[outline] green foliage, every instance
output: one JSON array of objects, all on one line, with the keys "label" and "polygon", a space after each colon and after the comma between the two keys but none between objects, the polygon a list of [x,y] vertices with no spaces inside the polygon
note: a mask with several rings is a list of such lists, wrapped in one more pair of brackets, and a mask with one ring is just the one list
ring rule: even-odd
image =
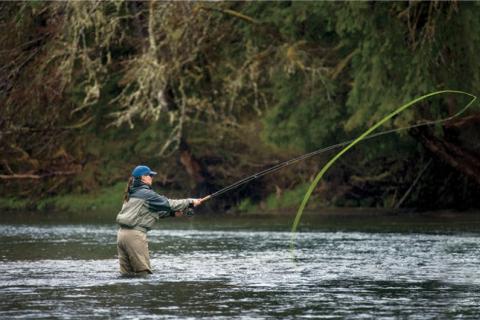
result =
[{"label": "green foliage", "polygon": [[267,196],[265,200],[260,203],[255,203],[249,198],[242,200],[236,207],[239,212],[250,213],[256,213],[268,211],[273,212],[279,212],[279,210],[292,209],[296,208],[299,205],[304,194],[308,188],[308,184],[305,183],[297,186],[289,190],[285,190],[280,194],[275,193]]},{"label": "green foliage", "polygon": [[0,209],[4,211],[27,211],[36,210],[44,212],[60,212],[88,214],[107,214],[114,216],[121,207],[123,199],[123,193],[126,183],[118,183],[112,186],[99,189],[89,193],[71,193],[63,195],[59,195],[48,197],[41,199],[23,199],[12,197],[0,198]]},{"label": "green foliage", "polygon": [[[206,169],[213,185],[225,185],[286,158],[350,139],[403,103],[428,92],[445,88],[476,92],[480,86],[480,7],[479,3],[428,2],[138,2],[115,1],[111,2],[40,2],[2,3],[1,17],[6,29],[16,30],[0,35],[5,54],[0,57],[2,67],[0,95],[6,107],[0,110],[0,175],[28,173],[42,177],[28,183],[23,180],[7,180],[0,188],[2,195],[52,199],[40,201],[42,207],[77,208],[81,210],[102,206],[94,201],[96,197],[107,207],[114,207],[113,192],[119,192],[132,167],[139,163],[149,164],[166,174],[162,178],[173,189],[191,187],[193,180],[182,163],[177,148],[181,141],[188,143],[192,153]],[[363,143],[355,149],[356,169],[349,174],[377,176],[392,163],[428,155],[406,132]],[[452,115],[464,101],[457,98],[441,98],[429,102],[392,120],[386,127],[397,128],[410,123]],[[279,183],[282,190],[304,183],[320,166],[315,163],[284,175]],[[417,168],[412,165],[408,172],[391,170],[395,174],[410,177],[389,188],[385,195],[385,205],[393,205],[396,193],[403,193],[412,181]],[[265,202],[268,209],[293,206],[302,189],[298,187],[279,198],[270,195]],[[459,145],[478,136],[476,128],[453,134],[453,143]],[[340,191],[333,204],[376,205],[380,201],[368,199],[344,200]],[[343,190],[348,181],[347,173],[339,172],[334,189]],[[250,211],[257,206],[247,199],[239,204],[241,210]],[[24,204],[4,197],[3,203],[19,208]],[[88,194],[84,198],[60,196],[71,192]],[[378,160],[378,169],[368,167],[368,162]],[[108,194],[97,196],[94,191],[106,189]],[[437,137],[447,135],[443,130],[436,130]]]},{"label": "green foliage", "polygon": [[[468,54],[465,58],[472,63],[465,73],[460,75],[458,65],[458,61],[465,61],[463,57],[459,57],[455,53],[469,51],[473,48],[480,49],[477,33],[465,32],[465,28],[473,26],[464,15],[470,15],[470,4],[462,8],[458,14],[454,14],[455,10],[453,3],[443,3],[432,10],[432,3],[420,3],[416,6],[406,7],[402,4],[390,6],[371,4],[367,8],[353,4],[345,6],[337,11],[337,30],[342,37],[348,39],[348,45],[356,46],[359,50],[352,60],[352,74],[355,81],[346,102],[352,115],[345,125],[347,131],[358,127],[363,128],[375,122],[390,111],[396,106],[428,92],[448,88],[475,91],[472,80],[479,76],[471,70],[478,70],[479,61]],[[397,124],[403,124],[414,119],[417,113],[411,112],[407,118]],[[440,115],[439,109],[432,106],[429,110],[432,116]],[[459,44],[458,34],[466,35],[468,40],[464,38]],[[417,24],[408,28],[414,18],[418,18]],[[458,77],[451,77],[454,73]]]},{"label": "green foliage", "polygon": [[246,213],[255,213],[259,212],[259,210],[258,205],[254,204],[250,198],[244,198],[236,207],[236,208],[239,212]]},{"label": "green foliage", "polygon": [[0,198],[0,210],[5,211],[11,211],[26,210],[28,207],[28,201],[21,199],[13,197],[5,197]]},{"label": "green foliage", "polygon": [[317,90],[304,90],[305,78],[299,75],[275,79],[276,84],[275,88],[276,104],[268,110],[264,119],[265,128],[264,133],[264,138],[268,141],[284,147],[293,147],[302,151],[311,151],[329,144],[335,143],[335,139],[338,139],[339,128],[338,124],[342,119],[341,108],[338,107],[333,99],[328,99],[328,94],[322,91],[322,86]]},{"label": "green foliage", "polygon": [[96,192],[77,194],[73,193],[65,195],[60,195],[43,199],[37,203],[37,209],[43,211],[48,210],[74,212],[80,213],[85,212],[111,213],[112,217],[121,208],[123,193],[126,184],[121,182],[109,187],[100,189],[100,191],[94,191]]},{"label": "green foliage", "polygon": [[295,208],[300,204],[303,197],[308,188],[308,184],[302,184],[290,190],[286,190],[279,195],[275,194],[269,195],[265,201],[266,203],[266,208],[273,211],[284,208],[290,209]]}]

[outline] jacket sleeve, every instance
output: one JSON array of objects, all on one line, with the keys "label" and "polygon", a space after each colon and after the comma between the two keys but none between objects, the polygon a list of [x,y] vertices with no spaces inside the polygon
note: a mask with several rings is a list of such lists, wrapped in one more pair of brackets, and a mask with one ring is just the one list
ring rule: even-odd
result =
[{"label": "jacket sleeve", "polygon": [[193,206],[193,199],[189,199],[191,198],[187,199],[168,199],[169,205],[172,211],[184,211],[190,207]]},{"label": "jacket sleeve", "polygon": [[145,200],[147,206],[150,211],[156,214],[161,218],[169,216],[175,216],[175,211],[184,211],[193,205],[193,199],[178,199],[180,200],[173,199],[169,199],[152,191],[148,193],[148,194]]},{"label": "jacket sleeve", "polygon": [[[170,206],[169,201],[166,197],[160,195],[153,191],[151,191],[146,195],[145,199],[145,203],[148,209],[149,210],[158,214],[158,213],[165,213],[164,215],[168,215],[169,215],[172,210]],[[162,214],[159,215],[164,216]]]}]

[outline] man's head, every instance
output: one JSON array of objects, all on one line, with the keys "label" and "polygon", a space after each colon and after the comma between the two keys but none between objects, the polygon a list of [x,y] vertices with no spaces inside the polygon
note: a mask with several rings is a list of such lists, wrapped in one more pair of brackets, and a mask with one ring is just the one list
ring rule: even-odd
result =
[{"label": "man's head", "polygon": [[132,172],[132,176],[137,179],[141,179],[141,181],[148,185],[152,185],[152,177],[158,173],[153,171],[147,166],[143,165],[138,165],[140,166],[135,167]]}]

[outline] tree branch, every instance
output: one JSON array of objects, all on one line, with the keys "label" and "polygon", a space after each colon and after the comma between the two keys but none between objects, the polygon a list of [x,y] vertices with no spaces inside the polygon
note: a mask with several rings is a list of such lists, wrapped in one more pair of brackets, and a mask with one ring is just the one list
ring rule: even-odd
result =
[{"label": "tree branch", "polygon": [[19,180],[34,179],[34,180],[46,178],[54,176],[67,175],[74,175],[78,173],[80,171],[76,170],[72,170],[68,171],[60,171],[43,174],[16,174],[4,175],[0,175],[0,179],[3,180]]},{"label": "tree branch", "polygon": [[415,186],[423,175],[426,170],[430,165],[432,161],[432,159],[430,159],[426,165],[421,170],[416,178],[400,200],[399,200],[395,206],[395,209],[399,209],[400,207],[407,198]]},{"label": "tree branch", "polygon": [[208,11],[215,11],[235,17],[250,23],[258,25],[262,23],[261,22],[255,19],[245,15],[233,10],[216,8],[212,7],[200,6],[200,10],[201,9]]}]

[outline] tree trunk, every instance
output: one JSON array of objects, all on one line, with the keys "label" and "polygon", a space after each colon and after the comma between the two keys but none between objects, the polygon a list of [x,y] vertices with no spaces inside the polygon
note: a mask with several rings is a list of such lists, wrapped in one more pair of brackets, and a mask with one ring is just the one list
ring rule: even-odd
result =
[{"label": "tree trunk", "polygon": [[467,126],[477,125],[480,124],[480,113],[479,113],[453,120],[446,123],[445,124],[445,128],[449,129],[456,128],[461,128]]},{"label": "tree trunk", "polygon": [[192,153],[187,142],[182,138],[179,147],[179,152],[180,154],[179,158],[180,162],[183,166],[191,178],[195,185],[193,190],[193,194],[198,197],[205,196],[212,192],[214,187],[211,183],[211,176],[206,168]]},{"label": "tree trunk", "polygon": [[454,169],[464,175],[473,179],[476,183],[480,185],[480,156],[473,152],[465,149],[455,144],[434,136],[428,128],[416,128],[411,131],[412,136],[421,142],[424,147],[434,155],[449,165]]}]

